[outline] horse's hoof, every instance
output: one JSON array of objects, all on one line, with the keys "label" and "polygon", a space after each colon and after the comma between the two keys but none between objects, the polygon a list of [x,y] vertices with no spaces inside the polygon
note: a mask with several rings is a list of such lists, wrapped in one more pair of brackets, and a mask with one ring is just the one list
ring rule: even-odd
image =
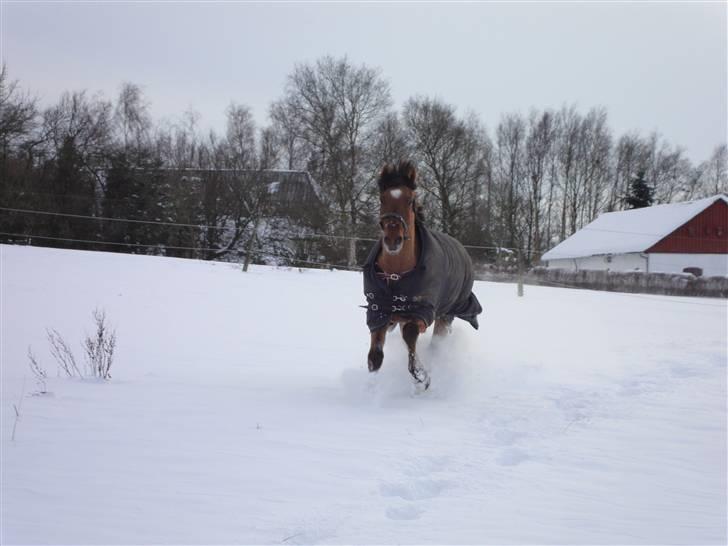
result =
[{"label": "horse's hoof", "polygon": [[418,387],[424,391],[428,389],[430,385],[430,376],[423,368],[417,368],[413,371],[412,375]]},{"label": "horse's hoof", "polygon": [[374,349],[369,352],[368,359],[368,368],[370,372],[375,372],[379,370],[382,364],[383,360],[383,351],[380,349]]},{"label": "horse's hoof", "polygon": [[430,383],[429,376],[425,381],[421,382],[417,381],[414,382],[414,392],[415,394],[419,394],[423,393],[429,389]]}]

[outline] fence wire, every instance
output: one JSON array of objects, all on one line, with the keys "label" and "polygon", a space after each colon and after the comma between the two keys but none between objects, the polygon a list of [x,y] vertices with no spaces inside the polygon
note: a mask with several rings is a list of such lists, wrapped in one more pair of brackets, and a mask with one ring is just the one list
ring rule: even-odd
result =
[{"label": "fence wire", "polygon": [[[116,222],[207,230],[228,231],[232,228],[226,227],[156,220],[139,220],[135,219],[85,215],[48,211],[44,211],[6,207],[0,207],[0,211],[9,213],[60,217],[103,222]],[[128,247],[151,248],[208,252],[219,252],[225,249],[217,248],[174,246],[162,244],[150,244],[115,242],[99,240],[89,240],[51,237],[29,234],[2,234],[8,236],[27,237],[85,244],[99,244]],[[466,249],[477,250],[488,250],[497,252],[518,253],[531,256],[540,256],[544,251],[525,248],[498,246],[473,245],[463,244]],[[377,242],[376,238],[316,233],[310,233],[303,236],[289,237],[289,240],[323,239]],[[596,229],[585,227],[585,230],[647,236],[658,236],[654,233]],[[301,263],[318,264],[335,267],[352,269],[351,266],[338,265],[294,259],[288,256],[279,255],[274,257],[290,259]],[[685,265],[677,262],[660,260],[661,264],[680,266]],[[716,240],[710,238],[681,236],[693,240]],[[236,249],[236,253],[245,255],[246,253]]]}]

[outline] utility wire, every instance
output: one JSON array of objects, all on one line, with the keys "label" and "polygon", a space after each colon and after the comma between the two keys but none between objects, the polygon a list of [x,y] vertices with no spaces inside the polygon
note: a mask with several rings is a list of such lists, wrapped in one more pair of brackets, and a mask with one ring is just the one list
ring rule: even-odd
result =
[{"label": "utility wire", "polygon": [[[138,223],[149,223],[154,224],[187,227],[196,227],[202,229],[214,229],[221,230],[228,229],[217,226],[211,226],[170,222],[134,220],[129,219],[98,217],[94,216],[72,215],[61,213],[23,209],[13,209],[0,207],[0,210],[27,213],[43,214],[113,221],[124,221]],[[654,233],[592,228],[585,226],[579,230],[614,233],[629,235],[638,235],[660,237],[666,235]],[[546,251],[536,251],[524,248],[491,246],[463,245],[468,248],[494,250],[503,249],[538,254],[544,253]],[[33,191],[24,193],[29,194],[39,195],[56,196],[65,198],[69,197],[79,199],[88,200],[92,197],[75,194],[64,194],[60,196],[54,193]],[[698,237],[687,235],[671,235],[677,238],[684,238],[696,241],[704,240],[709,241],[716,241],[709,237]],[[376,239],[369,239],[358,237],[350,237],[323,235],[316,235],[322,237],[341,238],[376,241]],[[166,169],[178,171],[205,171],[205,169]],[[123,199],[103,197],[107,200],[121,202],[127,202]],[[217,169],[225,172],[225,169]],[[294,172],[305,172],[303,171],[290,171]],[[234,171],[235,169],[226,170]]]},{"label": "utility wire", "polygon": [[26,214],[33,214],[51,216],[56,216],[80,219],[87,219],[103,221],[108,221],[123,222],[139,224],[146,224],[166,226],[188,227],[202,229],[207,229],[224,230],[229,228],[196,224],[192,224],[173,222],[141,220],[116,218],[73,214],[23,209],[17,209],[4,207],[0,207],[2,211]]},{"label": "utility wire", "polygon": [[[7,191],[4,197],[10,200],[17,199],[32,195],[53,197],[65,200],[70,199],[87,202],[94,201],[99,197],[96,195],[85,195],[66,193],[60,194],[51,192],[29,191],[25,191],[21,192],[17,192],[14,196]],[[110,202],[129,203],[129,200],[125,198],[114,198],[103,195],[103,202]]]},{"label": "utility wire", "polygon": [[[208,225],[146,220],[140,220],[97,216],[93,216],[26,209],[21,209],[5,207],[0,207],[0,211],[24,214],[32,214],[90,220],[120,222],[139,224],[192,228],[223,231],[231,229],[228,227],[212,226]],[[479,250],[512,251],[535,255],[543,254],[543,251],[512,247],[473,245],[462,245],[466,248]],[[321,234],[310,234],[297,239],[316,238],[326,238],[348,240],[357,240],[373,242],[379,240],[374,238]],[[584,227],[583,230],[608,232],[624,234],[654,236],[660,235],[649,233],[612,230],[606,230]],[[715,241],[714,238],[697,237],[673,235],[673,237],[685,238],[696,241],[704,240]],[[675,263],[672,265],[681,265]]]},{"label": "utility wire", "polygon": [[[187,227],[202,229],[219,230],[230,230],[228,227],[213,226],[201,224],[190,224],[186,223],[131,219],[84,215],[24,209],[19,209],[4,207],[0,207],[0,211],[12,212],[15,213],[65,217],[78,219],[82,219],[104,221],[125,222],[129,223],[168,226]],[[312,234],[307,237],[322,238],[331,238],[368,241],[375,241],[378,239],[369,238],[344,236],[321,234]],[[306,236],[300,238],[305,239]]]},{"label": "utility wire", "polygon": [[[115,242],[102,240],[94,240],[54,237],[29,234],[9,233],[0,232],[0,235],[13,237],[49,240],[90,244],[148,248],[162,248],[176,250],[207,251],[212,252],[219,252],[223,249],[217,248],[180,246],[172,246],[162,243],[153,245],[138,243]],[[332,264],[327,262],[321,262],[301,260],[296,259],[289,256],[282,255],[266,254],[270,256],[285,258],[297,262],[330,267],[343,268],[359,271],[362,268]],[[376,241],[376,239],[367,239],[339,236],[331,236],[314,234],[312,237],[331,237],[345,239],[352,239],[370,241]],[[660,261],[660,263],[681,266],[685,265],[681,263]],[[264,254],[258,251],[254,251],[250,254]],[[500,247],[477,247],[480,248],[491,248],[496,249]],[[245,251],[235,250],[239,252],[245,255]],[[306,238],[291,238],[295,240]]]},{"label": "utility wire", "polygon": [[214,251],[218,252],[222,249],[216,248],[192,247],[176,246],[172,246],[164,244],[148,245],[150,244],[133,243],[115,242],[99,240],[90,240],[44,236],[29,234],[24,234],[0,232],[0,235],[4,236],[25,238],[32,239],[39,239],[59,241],[106,245],[149,248],[161,248],[179,250]]},{"label": "utility wire", "polygon": [[[141,220],[73,214],[47,211],[42,211],[27,209],[21,209],[5,207],[0,207],[0,211],[24,214],[33,214],[49,216],[55,216],[89,220],[123,222],[141,224],[180,227],[188,227],[200,229],[221,230],[229,230],[230,228],[200,224],[194,224],[146,220]],[[308,234],[297,239],[316,238],[326,238],[374,242],[379,239],[376,238],[336,235],[324,234]],[[540,254],[542,251],[511,247],[496,246],[462,245],[466,248],[501,251],[504,250],[517,252],[518,251],[533,254]]]},{"label": "utility wire", "polygon": [[[13,233],[0,232],[0,236],[15,237],[29,239],[37,239],[67,242],[82,243],[98,245],[107,245],[161,249],[204,251],[218,252],[222,249],[214,248],[174,246],[163,244],[152,245],[137,243],[130,243],[80,239],[55,237]],[[257,251],[252,251],[251,254],[256,255],[264,255],[279,258],[286,258],[294,263],[301,263],[324,266],[328,268],[343,269],[361,271],[361,268],[334,264],[326,262],[321,262],[304,260],[281,254],[274,254]],[[295,267],[295,265],[291,265],[288,267]],[[238,251],[244,254],[246,252]]]}]

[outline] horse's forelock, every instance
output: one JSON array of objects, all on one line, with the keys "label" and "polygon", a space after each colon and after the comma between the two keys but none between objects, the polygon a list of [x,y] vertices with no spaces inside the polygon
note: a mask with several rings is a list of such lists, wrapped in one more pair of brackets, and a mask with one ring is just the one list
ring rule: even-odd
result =
[{"label": "horse's forelock", "polygon": [[416,181],[416,169],[414,165],[411,161],[405,161],[401,160],[396,164],[385,164],[380,174],[378,181],[378,185],[380,193],[392,188],[403,186],[415,190],[417,186]]}]

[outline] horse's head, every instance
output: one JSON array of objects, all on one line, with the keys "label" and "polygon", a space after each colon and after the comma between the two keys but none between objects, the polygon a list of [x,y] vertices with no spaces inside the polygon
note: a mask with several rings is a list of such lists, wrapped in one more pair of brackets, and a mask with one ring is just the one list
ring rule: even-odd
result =
[{"label": "horse's head", "polygon": [[416,171],[414,165],[408,161],[401,161],[396,165],[385,164],[378,179],[380,195],[380,225],[382,232],[382,245],[385,252],[391,255],[398,255],[403,247],[405,241],[414,235],[414,227],[416,215],[415,195],[416,183]]}]

